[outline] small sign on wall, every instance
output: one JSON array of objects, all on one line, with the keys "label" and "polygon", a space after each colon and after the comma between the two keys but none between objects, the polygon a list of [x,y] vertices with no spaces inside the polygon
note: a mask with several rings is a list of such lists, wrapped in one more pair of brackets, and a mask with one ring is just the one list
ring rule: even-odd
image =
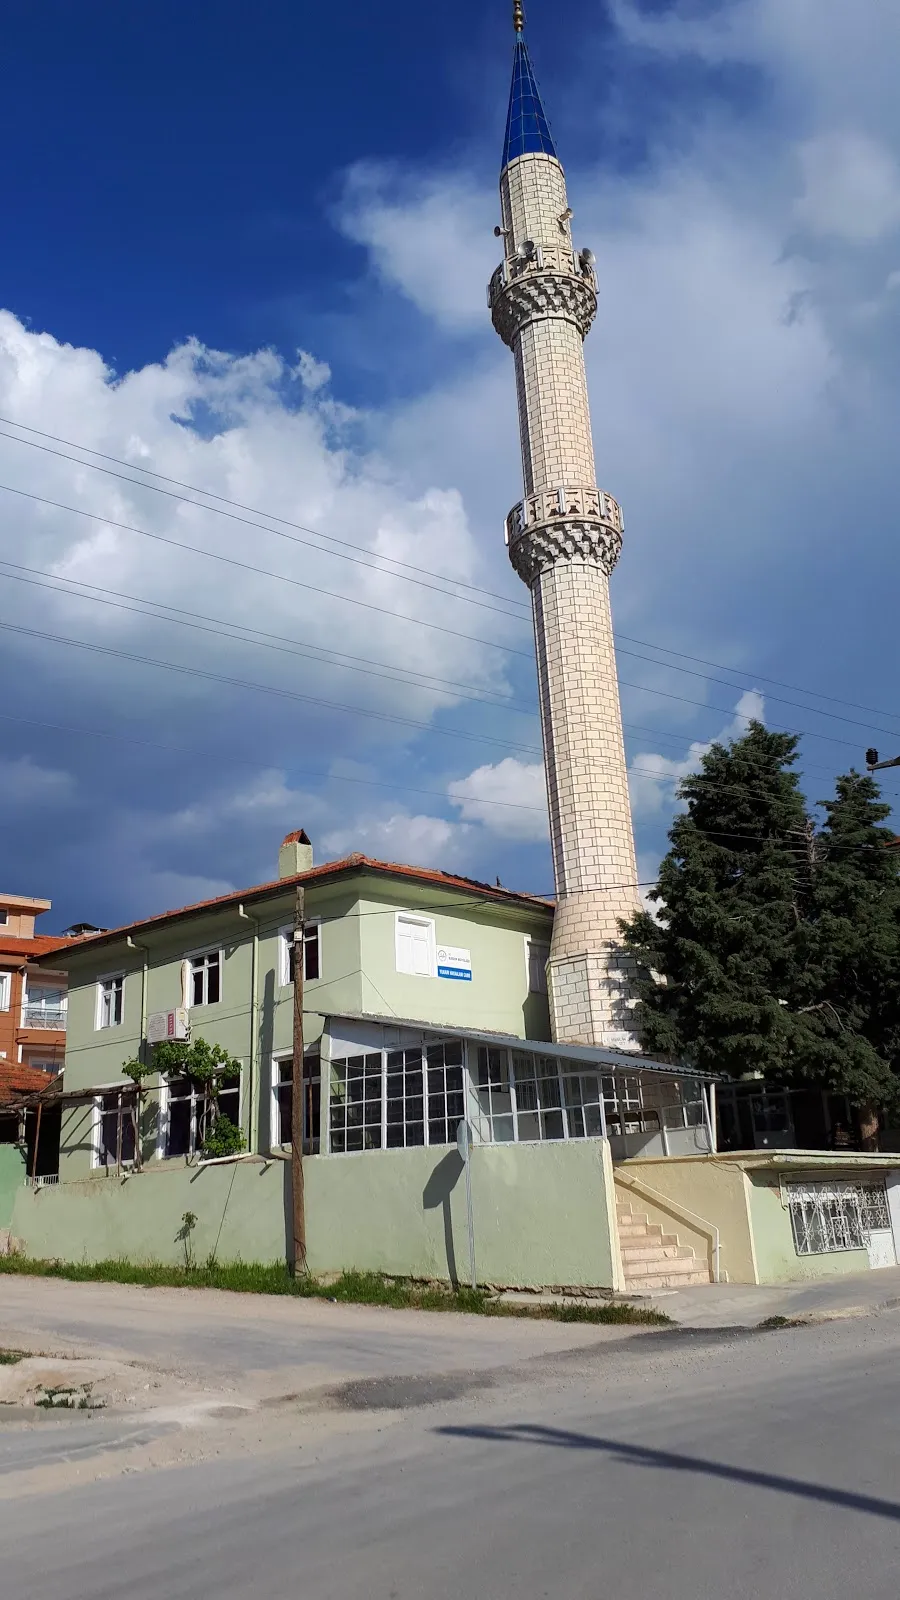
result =
[{"label": "small sign on wall", "polygon": [[465,981],[472,981],[472,962],[470,950],[461,948],[440,946],[437,950],[437,978],[442,978]]}]

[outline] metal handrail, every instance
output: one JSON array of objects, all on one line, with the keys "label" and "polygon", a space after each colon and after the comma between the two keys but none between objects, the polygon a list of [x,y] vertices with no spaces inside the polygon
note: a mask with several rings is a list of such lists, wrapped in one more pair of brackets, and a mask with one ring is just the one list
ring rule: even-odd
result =
[{"label": "metal handrail", "polygon": [[22,1026],[27,1028],[46,1029],[61,1031],[66,1031],[67,1013],[65,1008],[49,1008],[41,1006],[30,1006],[26,1004],[23,1008],[23,1019]]},{"label": "metal handrail", "polygon": [[700,1232],[708,1232],[711,1236],[713,1248],[713,1281],[717,1284],[721,1281],[720,1272],[720,1232],[717,1226],[682,1204],[648,1184],[644,1180],[629,1175],[623,1175],[619,1168],[615,1174],[615,1182],[636,1188],[663,1205],[685,1220],[700,1223]]}]

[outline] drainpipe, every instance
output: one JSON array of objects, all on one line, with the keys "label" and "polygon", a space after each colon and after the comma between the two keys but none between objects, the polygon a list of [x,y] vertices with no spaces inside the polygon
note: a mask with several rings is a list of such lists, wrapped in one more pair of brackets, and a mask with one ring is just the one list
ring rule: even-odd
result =
[{"label": "drainpipe", "polygon": [[[131,935],[126,935],[126,947],[140,952],[142,956],[140,1034],[139,1054],[143,1057],[146,1047],[148,974],[149,970],[149,947],[133,939]],[[136,1111],[134,1116],[135,1150],[136,1169],[140,1170],[143,1164],[141,1145],[140,1116],[142,1097],[142,1088],[138,1086],[136,1098]],[[121,1131],[121,1113],[118,1120],[118,1125]]]},{"label": "drainpipe", "polygon": [[238,907],[238,915],[244,920],[250,921],[253,925],[251,968],[251,1008],[248,1075],[248,1145],[252,1145],[253,1139],[252,1121],[254,1102],[254,1088],[256,1073],[258,1038],[258,975],[259,953],[259,918],[246,911],[242,902]]}]

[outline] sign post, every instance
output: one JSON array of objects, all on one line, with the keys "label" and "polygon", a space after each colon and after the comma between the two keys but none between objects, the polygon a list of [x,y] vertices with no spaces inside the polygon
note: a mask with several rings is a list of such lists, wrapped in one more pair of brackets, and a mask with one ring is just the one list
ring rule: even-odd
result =
[{"label": "sign post", "polygon": [[471,1179],[471,1129],[467,1120],[463,1119],[458,1124],[456,1141],[458,1152],[463,1162],[465,1170],[470,1279],[470,1283],[473,1290],[477,1287],[474,1231]]}]

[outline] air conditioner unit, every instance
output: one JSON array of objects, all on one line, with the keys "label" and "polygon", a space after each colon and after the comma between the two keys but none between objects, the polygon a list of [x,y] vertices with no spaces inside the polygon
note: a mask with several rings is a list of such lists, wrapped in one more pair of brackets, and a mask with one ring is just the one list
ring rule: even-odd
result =
[{"label": "air conditioner unit", "polygon": [[188,1011],[184,1008],[180,1007],[172,1010],[153,1013],[149,1015],[147,1022],[147,1043],[154,1044],[168,1040],[186,1040],[189,1035]]}]

